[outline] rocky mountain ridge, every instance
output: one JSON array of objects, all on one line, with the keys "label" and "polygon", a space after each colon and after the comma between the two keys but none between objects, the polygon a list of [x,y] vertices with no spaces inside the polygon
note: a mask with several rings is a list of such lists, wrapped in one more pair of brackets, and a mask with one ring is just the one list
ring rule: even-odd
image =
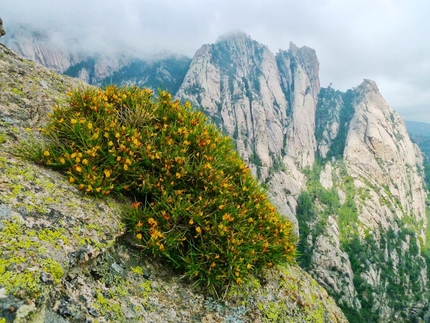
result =
[{"label": "rocky mountain ridge", "polygon": [[131,84],[153,88],[162,88],[174,93],[178,89],[189,66],[190,60],[187,56],[164,53],[158,55],[141,57],[130,51],[112,52],[108,53],[100,52],[86,52],[82,50],[79,39],[63,39],[54,31],[49,31],[35,28],[25,24],[11,23],[8,27],[8,37],[4,38],[5,45],[23,57],[41,64],[57,72],[80,79],[87,83],[99,86],[114,84],[122,85]]},{"label": "rocky mountain ridge", "polygon": [[216,44],[203,46],[196,54],[177,96],[201,107],[225,132],[236,140],[238,152],[249,162],[256,176],[266,184],[277,206],[290,216],[296,217],[301,235],[302,265],[336,298],[351,322],[389,322],[395,320],[409,321],[413,317],[423,316],[428,304],[428,289],[427,266],[421,251],[427,247],[426,238],[427,218],[425,209],[426,193],[423,180],[422,155],[410,140],[402,119],[390,109],[380,94],[375,82],[366,79],[359,87],[344,93],[330,89],[320,89],[318,78],[318,62],[315,52],[307,47],[298,48],[292,43],[288,51],[281,51],[274,55],[265,47],[243,33],[221,38]]}]

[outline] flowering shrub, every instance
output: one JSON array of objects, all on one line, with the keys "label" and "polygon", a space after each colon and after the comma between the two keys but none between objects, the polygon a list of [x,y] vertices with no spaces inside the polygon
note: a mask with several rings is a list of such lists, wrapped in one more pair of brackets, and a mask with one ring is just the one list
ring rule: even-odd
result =
[{"label": "flowering shrub", "polygon": [[37,158],[50,167],[60,170],[84,192],[101,195],[115,193],[134,197],[136,202],[126,208],[124,220],[145,252],[163,257],[183,272],[185,276],[219,291],[227,287],[231,282],[243,283],[248,274],[276,264],[294,261],[296,240],[291,223],[279,215],[268,200],[264,191],[235,151],[232,141],[217,130],[202,113],[192,110],[190,104],[172,100],[171,95],[162,90],[156,99],[151,90],[135,88],[120,88],[112,86],[104,90],[96,89],[77,90],[69,94],[69,107],[54,107],[49,124],[42,130],[49,140],[47,146],[38,150]]}]

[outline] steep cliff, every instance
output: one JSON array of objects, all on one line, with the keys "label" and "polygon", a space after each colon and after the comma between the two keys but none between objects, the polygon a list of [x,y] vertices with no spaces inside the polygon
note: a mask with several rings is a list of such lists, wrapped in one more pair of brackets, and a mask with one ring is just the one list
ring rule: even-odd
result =
[{"label": "steep cliff", "polygon": [[231,288],[223,300],[214,300],[204,291],[181,279],[181,274],[170,270],[160,259],[143,258],[133,238],[126,234],[120,220],[121,202],[114,199],[96,199],[80,191],[60,174],[30,162],[22,157],[23,141],[31,145],[31,140],[40,140],[38,128],[44,124],[54,104],[64,104],[67,91],[75,87],[89,86],[77,80],[59,75],[33,62],[22,59],[0,43],[0,275],[0,322],[220,322],[347,322],[344,316],[331,297],[299,266],[285,266],[271,269],[261,277],[257,277],[249,284]]},{"label": "steep cliff", "polygon": [[132,84],[147,87],[156,90],[160,88],[173,92],[177,91],[183,80],[191,59],[182,55],[163,54],[152,56],[141,57],[134,52],[124,50],[105,52],[101,50],[91,53],[81,50],[83,46],[80,39],[73,39],[63,38],[54,31],[38,29],[28,25],[12,23],[9,27],[7,36],[3,39],[7,46],[24,58],[37,62],[57,72],[80,79],[89,84],[100,86],[114,84],[121,85]]},{"label": "steep cliff", "polygon": [[[318,163],[309,174],[307,191],[300,196],[297,212],[302,231],[302,250],[306,255],[302,260],[302,265],[333,295],[337,298],[351,322],[390,322],[396,320],[407,322],[423,317],[428,309],[429,294],[428,269],[422,251],[426,246],[427,221],[425,208],[426,194],[423,179],[423,156],[409,138],[403,120],[389,108],[373,81],[365,80],[361,85],[352,91],[341,93],[329,89],[322,92],[319,108],[324,111],[331,105],[333,109],[319,124],[318,144],[320,156]],[[313,199],[315,204],[309,205],[309,199]]]},{"label": "steep cliff", "polygon": [[305,47],[300,49],[291,43],[289,51],[282,51],[276,56],[271,53],[267,47],[253,40],[244,33],[224,35],[215,44],[203,46],[195,55],[182,85],[177,94],[179,98],[190,101],[202,108],[207,115],[229,135],[235,139],[237,148],[242,157],[248,162],[256,176],[269,187],[275,203],[288,215],[293,216],[298,195],[304,187],[305,179],[299,170],[303,167],[313,165],[316,146],[314,134],[316,101],[319,92],[318,61],[313,50]]},{"label": "steep cliff", "polygon": [[21,56],[39,63],[49,68],[61,73],[65,71],[71,66],[83,59],[83,56],[73,51],[73,46],[69,46],[67,50],[62,47],[60,42],[55,41],[55,35],[51,32],[42,29],[34,28],[28,25],[11,23],[8,27],[8,32],[7,37],[4,38],[4,43],[11,49],[16,52]]}]

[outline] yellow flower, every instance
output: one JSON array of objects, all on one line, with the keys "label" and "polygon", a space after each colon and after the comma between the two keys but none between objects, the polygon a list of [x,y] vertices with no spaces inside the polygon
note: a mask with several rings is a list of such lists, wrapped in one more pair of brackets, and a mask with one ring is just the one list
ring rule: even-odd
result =
[{"label": "yellow flower", "polygon": [[47,150],[45,151],[43,152],[45,153],[43,153],[45,157],[49,157],[50,156],[50,152]]},{"label": "yellow flower", "polygon": [[191,225],[194,223],[193,219],[190,219],[189,222],[190,226]]},{"label": "yellow flower", "polygon": [[249,263],[247,266],[247,269],[251,269],[252,267],[251,263],[250,265]]},{"label": "yellow flower", "polygon": [[239,278],[237,278],[237,284],[240,284],[238,285],[242,284],[242,280],[239,276]]},{"label": "yellow flower", "polygon": [[74,183],[75,182],[75,178],[74,178],[70,176],[69,179],[70,183]]},{"label": "yellow flower", "polygon": [[82,168],[78,165],[75,165],[75,170],[80,173],[82,172]]},{"label": "yellow flower", "polygon": [[128,165],[126,164],[124,164],[123,168],[125,169],[123,170],[128,170]]},{"label": "yellow flower", "polygon": [[143,239],[142,238],[142,234],[141,233],[137,233],[139,234],[136,234],[136,238],[139,240]]},{"label": "yellow flower", "polygon": [[109,141],[108,144],[109,146],[113,146],[115,144],[111,141]]},{"label": "yellow flower", "polygon": [[157,221],[154,220],[154,218],[149,218],[148,220],[148,224],[149,224],[153,227],[157,226]]},{"label": "yellow flower", "polygon": [[176,178],[180,179],[179,178],[181,177],[181,174],[180,173],[176,173]]},{"label": "yellow flower", "polygon": [[104,170],[105,177],[108,178],[111,176],[111,171],[109,170]]},{"label": "yellow flower", "polygon": [[71,124],[76,124],[77,122],[77,120],[73,118],[70,120]]},{"label": "yellow flower", "polygon": [[164,248],[165,250],[163,243],[162,245],[161,243],[159,247],[160,251],[164,251]]},{"label": "yellow flower", "polygon": [[202,232],[201,228],[200,227],[196,227],[196,229],[195,229],[197,233],[201,234]]}]

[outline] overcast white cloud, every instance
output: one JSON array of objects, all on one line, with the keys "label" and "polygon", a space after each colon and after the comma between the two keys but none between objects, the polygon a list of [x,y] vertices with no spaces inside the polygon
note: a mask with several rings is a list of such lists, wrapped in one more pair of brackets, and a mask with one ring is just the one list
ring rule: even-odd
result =
[{"label": "overcast white cloud", "polygon": [[234,30],[242,30],[258,41],[269,46],[273,52],[287,48],[290,40],[299,46],[308,46],[316,50],[320,63],[320,76],[322,87],[331,83],[334,88],[344,90],[359,85],[364,77],[375,80],[389,105],[407,119],[430,122],[430,40],[428,34],[430,30],[430,3],[421,0],[226,0],[41,0],[4,1],[0,11],[6,30],[8,22],[14,21],[57,30],[59,35],[78,37],[87,48],[105,50],[115,44],[148,53],[166,50],[191,56],[203,43],[213,43],[221,34]]}]

